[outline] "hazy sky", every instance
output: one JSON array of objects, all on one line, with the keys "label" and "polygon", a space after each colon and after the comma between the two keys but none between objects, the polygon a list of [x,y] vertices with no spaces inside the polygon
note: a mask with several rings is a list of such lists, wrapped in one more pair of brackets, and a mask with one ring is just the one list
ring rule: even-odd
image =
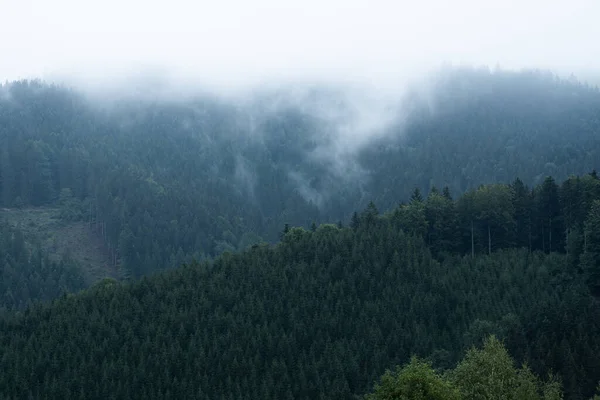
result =
[{"label": "hazy sky", "polygon": [[387,80],[402,79],[420,70],[445,63],[483,64],[511,68],[530,67],[559,68],[564,71],[592,70],[600,66],[600,0],[489,1],[483,0],[298,0],[160,0],[0,0],[0,77],[1,81],[27,77],[73,76],[100,85],[110,79],[143,71],[167,71],[175,75],[222,83],[248,82],[254,79],[308,77]]}]

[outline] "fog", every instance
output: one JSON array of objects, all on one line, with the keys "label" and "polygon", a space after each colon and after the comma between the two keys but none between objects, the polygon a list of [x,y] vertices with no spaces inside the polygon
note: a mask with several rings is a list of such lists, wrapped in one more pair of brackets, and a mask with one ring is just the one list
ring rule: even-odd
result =
[{"label": "fog", "polygon": [[152,0],[107,0],[100,2],[83,2],[75,0],[35,1],[2,0],[1,4],[0,43],[0,79],[7,80],[35,77],[63,81],[98,89],[116,88],[140,76],[159,75],[165,84],[195,85],[217,87],[221,90],[284,80],[364,82],[384,88],[402,84],[416,75],[443,64],[500,65],[504,68],[548,68],[567,74],[594,71],[600,61],[600,24],[595,23],[600,12],[600,3],[593,0],[575,0],[567,3],[561,0],[490,1],[460,0],[453,1],[333,0],[254,1],[226,0],[218,2],[178,0],[168,2]]},{"label": "fog", "polygon": [[[261,140],[260,121],[291,107],[321,121],[316,148],[306,153],[308,159],[328,167],[332,181],[343,185],[349,179],[361,183],[369,176],[356,161],[355,154],[373,138],[393,132],[398,135],[409,112],[402,100],[409,90],[434,111],[432,73],[446,66],[483,66],[494,69],[546,68],[564,76],[573,75],[599,84],[600,46],[599,2],[592,0],[469,1],[320,0],[257,0],[250,2],[242,0],[204,1],[108,0],[93,3],[73,0],[27,1],[0,0],[0,80],[37,78],[80,88],[96,100],[135,99],[183,100],[200,95],[219,96],[238,108],[244,131]],[[288,175],[304,198],[320,206],[329,195],[311,186],[311,176],[292,168]],[[236,160],[235,176],[250,198],[254,198],[254,168],[240,155]],[[193,121],[181,121],[185,130],[194,127]],[[8,93],[0,93],[6,101]]]}]

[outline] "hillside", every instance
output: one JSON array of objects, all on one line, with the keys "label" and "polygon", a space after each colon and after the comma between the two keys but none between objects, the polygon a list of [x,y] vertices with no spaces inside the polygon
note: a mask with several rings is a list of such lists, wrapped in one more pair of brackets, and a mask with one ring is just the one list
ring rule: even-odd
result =
[{"label": "hillside", "polygon": [[343,87],[284,88],[231,99],[207,94],[188,97],[97,99],[79,92],[34,81],[12,82],[0,88],[0,371],[0,398],[184,398],[352,398],[371,392],[385,370],[408,362],[412,355],[428,358],[437,371],[453,371],[468,349],[492,334],[501,339],[518,366],[524,361],[545,381],[551,371],[558,373],[566,399],[588,399],[600,379],[600,272],[600,180],[595,170],[600,161],[600,94],[597,89],[538,71],[510,72],[454,68],[392,99],[371,99],[366,92]]},{"label": "hillside", "polygon": [[49,253],[45,252],[39,238],[7,222],[0,218],[0,316],[4,315],[8,310],[23,309],[37,301],[48,301],[56,298],[62,294],[79,290],[87,286],[84,275],[79,264],[66,254],[60,256],[56,255],[50,257]]},{"label": "hillside", "polygon": [[0,1],[0,400],[600,400],[600,45],[600,1],[544,2],[429,1],[421,2],[231,0],[227,2],[110,0],[92,3],[69,0]]},{"label": "hillside", "polygon": [[21,230],[27,247],[31,249],[39,245],[42,252],[48,255],[50,260],[57,261],[63,258],[67,257],[81,267],[81,272],[85,279],[86,284],[90,285],[105,277],[119,278],[119,271],[114,266],[102,242],[101,235],[97,233],[86,223],[82,221],[70,221],[64,218],[63,209],[59,207],[32,207],[28,208],[0,208],[0,220],[4,220],[12,226]]},{"label": "hillside", "polygon": [[[552,370],[560,375],[566,399],[588,399],[600,378],[600,305],[596,299],[600,248],[600,180],[593,174],[570,179],[558,186],[550,177],[532,191],[519,182],[483,186],[452,201],[448,192],[431,191],[425,198],[416,190],[411,201],[381,216],[373,204],[354,216],[349,227],[327,224],[308,230],[298,227],[286,228],[279,245],[257,245],[241,253],[225,253],[213,262],[195,263],[128,284],[106,279],[83,293],[63,297],[49,304],[39,304],[23,312],[0,319],[0,379],[1,396],[64,398],[262,398],[348,398],[369,392],[385,370],[407,362],[412,354],[429,358],[437,368],[453,368],[472,344],[479,345],[490,333],[500,337],[518,363],[524,361],[543,378]],[[519,244],[520,233],[531,231],[531,249]],[[532,221],[531,225],[515,229],[521,221]],[[553,236],[558,220],[564,222]]]},{"label": "hillside", "polygon": [[33,81],[14,82],[3,86],[0,106],[0,204],[4,207],[54,205],[64,189],[70,189],[78,218],[101,227],[103,242],[110,256],[134,278],[192,260],[210,258],[225,251],[241,250],[262,240],[275,243],[285,224],[308,227],[313,222],[349,221],[353,211],[373,202],[385,211],[408,199],[416,186],[425,194],[434,186],[459,194],[485,183],[509,182],[517,175],[528,185],[540,184],[548,174],[562,181],[572,174],[586,174],[598,165],[600,92],[594,88],[539,71],[511,72],[456,68],[439,74],[428,82],[390,100],[372,99],[364,91],[345,88],[290,88],[256,93],[240,98],[224,98],[207,94],[177,98],[92,99],[78,92]]}]

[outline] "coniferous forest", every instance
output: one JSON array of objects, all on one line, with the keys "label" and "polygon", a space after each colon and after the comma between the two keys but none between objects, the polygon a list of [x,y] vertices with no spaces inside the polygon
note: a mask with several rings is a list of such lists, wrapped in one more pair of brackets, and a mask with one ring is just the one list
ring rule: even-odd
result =
[{"label": "coniferous forest", "polygon": [[49,253],[35,238],[26,238],[22,226],[0,219],[0,398],[281,399],[426,399],[591,399],[600,381],[600,178],[595,170],[600,164],[600,90],[541,71],[508,72],[483,69],[454,69],[441,73],[426,93],[410,90],[379,133],[364,141],[345,135],[334,117],[349,98],[342,90],[311,88],[299,101],[275,91],[236,101],[208,95],[180,99],[128,98],[109,101],[38,81],[11,82],[0,87],[0,206],[4,212],[55,206],[62,224],[81,223],[104,247],[107,263],[118,279],[85,280],[86,262]]}]

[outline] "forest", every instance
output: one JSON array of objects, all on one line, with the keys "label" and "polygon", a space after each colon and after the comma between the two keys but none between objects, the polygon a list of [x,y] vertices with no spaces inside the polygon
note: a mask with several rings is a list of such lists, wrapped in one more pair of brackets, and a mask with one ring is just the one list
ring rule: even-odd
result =
[{"label": "forest", "polygon": [[178,100],[153,99],[101,101],[73,90],[29,80],[4,84],[0,98],[0,207],[26,207],[57,203],[64,188],[72,194],[70,218],[89,221],[101,237],[120,275],[135,278],[194,259],[205,260],[226,251],[242,250],[263,240],[274,244],[284,224],[308,227],[313,223],[348,222],[353,212],[365,208],[371,200],[382,210],[388,210],[409,199],[415,186],[425,193],[435,186],[459,194],[487,183],[509,183],[517,177],[530,186],[541,184],[547,175],[561,181],[573,174],[585,174],[596,168],[599,159],[600,97],[599,89],[541,72],[510,72],[471,69],[442,72],[426,96],[418,91],[409,92],[387,113],[374,111],[362,119],[391,114],[383,132],[365,132],[373,139],[350,147],[349,128],[337,120],[354,112],[352,96],[340,90],[306,89],[307,94],[299,100],[275,91],[237,101],[206,95]]},{"label": "forest", "polygon": [[348,398],[365,393],[385,370],[414,356],[428,358],[438,370],[452,368],[470,346],[479,345],[491,334],[501,339],[517,362],[526,362],[532,373],[545,377],[552,373],[559,377],[566,399],[590,398],[600,378],[600,319],[598,271],[600,252],[600,179],[593,173],[557,184],[550,177],[531,191],[518,180],[510,185],[485,185],[453,200],[447,190],[433,190],[424,198],[417,189],[409,202],[381,215],[373,203],[353,216],[349,225],[323,224],[308,229],[286,226],[277,245],[258,244],[242,252],[227,252],[212,261],[196,262],[128,284],[106,279],[79,294],[66,294],[50,303],[38,303],[0,320],[1,375],[0,385],[6,398],[48,397],[53,398],[190,398]]},{"label": "forest", "polygon": [[43,251],[39,245],[28,246],[21,230],[12,226],[5,222],[0,222],[0,260],[2,264],[0,271],[0,315],[11,309],[22,309],[32,304],[33,301],[46,301],[54,299],[67,292],[73,292],[85,288],[85,283],[81,271],[76,263],[67,257],[62,257],[58,260],[51,260],[48,254]]},{"label": "forest", "polygon": [[[364,396],[368,399],[591,399],[600,381],[600,180],[595,168],[600,160],[600,93],[597,88],[539,71],[507,72],[484,69],[454,69],[439,76],[430,99],[410,91],[394,114],[400,115],[369,140],[341,150],[338,123],[277,93],[238,103],[206,95],[184,100],[131,99],[104,103],[76,91],[35,81],[11,82],[0,87],[0,208],[8,211],[55,207],[62,223],[78,222],[103,243],[106,258],[118,279],[85,280],[86,262],[46,253],[35,239],[25,239],[24,227],[0,220],[0,399],[61,398],[353,399]],[[344,101],[344,95],[332,90],[309,94],[324,107]],[[500,370],[495,379],[485,374]]]}]

